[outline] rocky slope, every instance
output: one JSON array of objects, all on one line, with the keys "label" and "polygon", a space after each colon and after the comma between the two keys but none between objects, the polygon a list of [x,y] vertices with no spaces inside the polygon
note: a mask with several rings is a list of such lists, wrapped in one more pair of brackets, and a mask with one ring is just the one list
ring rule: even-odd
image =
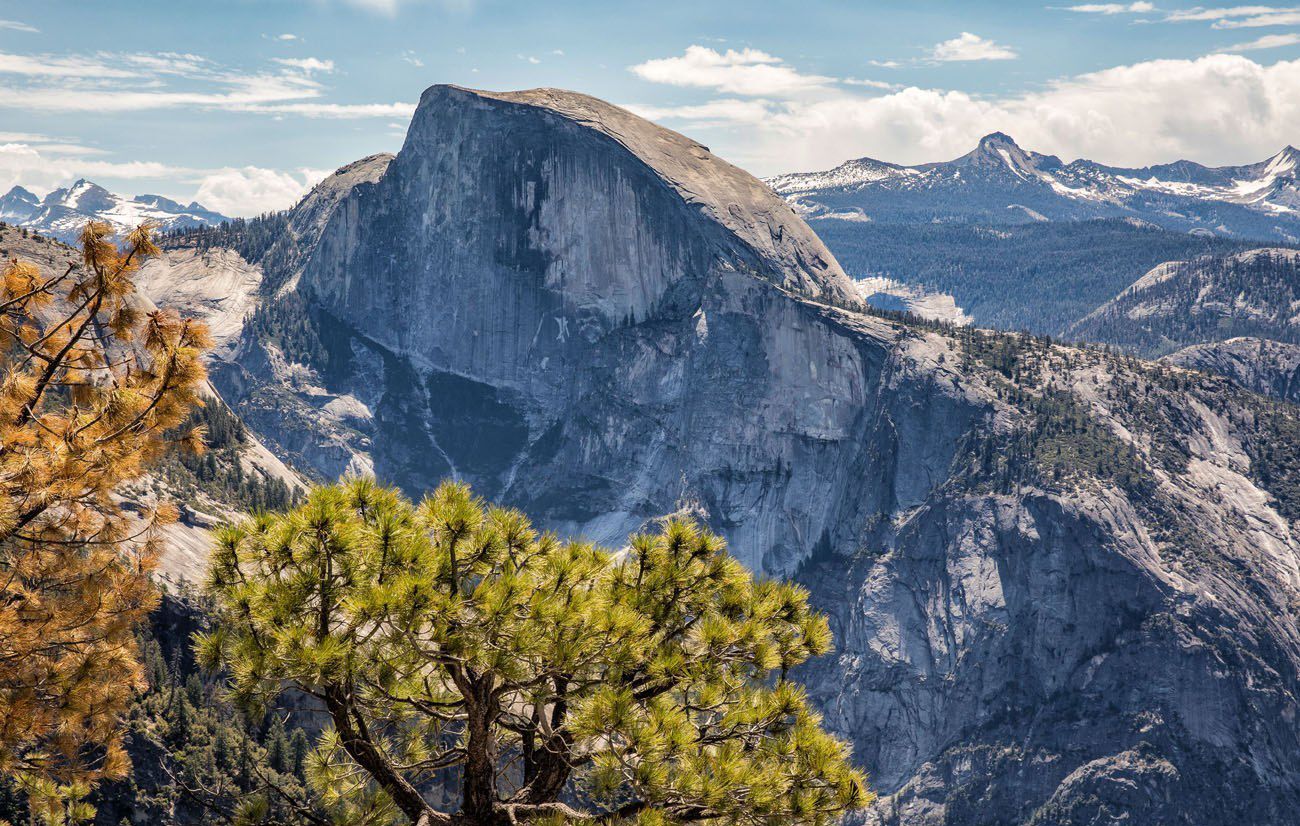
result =
[{"label": "rocky slope", "polygon": [[884,798],[866,819],[879,824],[1289,824],[1300,801],[1300,725],[1296,720],[1300,593],[1300,423],[1296,411],[1204,374],[1016,336],[907,324],[860,312],[837,262],[779,198],[699,145],[589,97],[551,90],[500,94],[437,86],[426,91],[400,155],[333,178],[316,214],[320,243],[294,246],[302,274],[267,297],[215,375],[223,395],[273,446],[327,476],[369,470],[418,493],[446,474],[472,481],[481,493],[522,507],[548,527],[615,544],[650,517],[685,508],[707,519],[755,571],[803,580],[832,619],[839,651],[801,674],[832,726],[850,740]]},{"label": "rocky slope", "polygon": [[1190,346],[1167,356],[1161,360],[1178,366],[1222,375],[1243,389],[1300,404],[1300,345],[1256,338],[1242,337]]},{"label": "rocky slope", "polygon": [[146,221],[164,230],[201,226],[214,226],[229,219],[194,202],[184,205],[158,195],[141,195],[130,198],[115,194],[92,182],[80,179],[70,186],[53,190],[42,199],[22,187],[15,187],[0,198],[0,221],[34,231],[73,244],[88,219],[106,221],[123,233]]},{"label": "rocky slope", "polygon": [[974,150],[952,161],[904,167],[868,158],[852,160],[828,171],[779,175],[767,181],[812,220],[863,222],[965,221],[1011,223],[1103,217],[1132,217],[1172,229],[1293,242],[1300,238],[1300,186],[1296,185],[1300,151],[1289,146],[1265,161],[1241,166],[1210,168],[1187,160],[1139,169],[1117,168],[1082,159],[1066,163],[1056,157],[1022,149],[1010,136],[995,132],[983,138]]},{"label": "rocky slope", "polygon": [[1244,336],[1300,343],[1300,251],[1280,248],[1260,248],[1224,256],[1207,256],[1187,261],[1173,261],[1158,265],[1113,298],[1072,325],[1065,334],[1071,339],[1104,342],[1147,355],[1162,355],[1185,346]]},{"label": "rocky slope", "polygon": [[[123,499],[133,507],[148,506],[162,498],[175,502],[181,510],[181,520],[167,528],[169,543],[160,564],[160,576],[171,582],[201,583],[206,574],[206,562],[210,538],[207,529],[243,510],[247,503],[199,479],[172,457],[150,474],[127,485]],[[228,313],[223,313],[221,287],[229,287],[232,268],[238,284],[252,276],[247,265],[231,268],[232,252],[223,250],[179,262],[167,254],[146,264],[137,278],[137,293],[131,298],[140,313],[150,313],[161,305],[214,323],[218,342],[228,333]],[[240,441],[222,450],[213,450],[213,457],[223,463],[222,475],[243,477],[246,487],[277,483],[291,490],[303,488],[303,478],[263,445],[255,435],[243,433]],[[47,275],[81,268],[79,253],[62,242],[36,234],[23,235],[16,227],[0,226],[0,263],[15,259],[35,264]],[[228,409],[215,388],[208,388],[206,405],[223,411]]]}]

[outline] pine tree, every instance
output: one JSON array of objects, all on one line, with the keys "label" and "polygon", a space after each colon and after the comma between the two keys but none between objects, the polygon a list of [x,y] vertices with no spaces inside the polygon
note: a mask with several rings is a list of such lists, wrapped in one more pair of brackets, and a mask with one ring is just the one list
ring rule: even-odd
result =
[{"label": "pine tree", "polygon": [[[209,340],[203,324],[163,311],[141,313],[131,278],[142,261],[157,250],[145,225],[127,235],[123,250],[113,244],[109,225],[92,221],[81,235],[82,260],[61,274],[47,274],[17,259],[0,268],[0,772],[19,781],[36,810],[48,804],[48,818],[69,817],[81,811],[61,799],[81,794],[100,778],[122,776],[129,767],[120,742],[120,717],[144,679],[134,630],[158,600],[149,576],[160,548],[159,528],[176,517],[175,507],[165,503],[139,517],[124,511],[114,494],[120,483],[138,476],[169,446],[164,434],[186,418],[205,375],[199,359]],[[182,434],[187,444],[201,446],[201,429]]]},{"label": "pine tree", "polygon": [[[308,760],[308,778],[337,823],[492,824],[564,820],[672,824],[696,823],[824,824],[871,802],[863,776],[850,766],[847,746],[826,733],[800,688],[786,678],[791,668],[831,647],[827,619],[809,608],[805,591],[791,584],[756,580],[729,554],[719,538],[686,519],[668,519],[656,530],[635,536],[622,554],[536,532],[521,513],[486,505],[461,484],[445,483],[418,506],[367,479],[317,489],[291,513],[260,515],[218,530],[207,587],[219,608],[213,631],[196,640],[203,665],[228,668],[232,698],[254,707],[270,702],[290,685],[317,699],[332,720]],[[423,794],[435,783],[457,783],[460,803],[456,812],[435,809]]]}]

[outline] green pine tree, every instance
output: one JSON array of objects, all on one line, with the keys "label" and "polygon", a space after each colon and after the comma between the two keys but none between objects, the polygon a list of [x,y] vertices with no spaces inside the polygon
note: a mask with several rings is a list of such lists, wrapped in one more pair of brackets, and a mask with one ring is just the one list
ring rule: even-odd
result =
[{"label": "green pine tree", "polygon": [[[850,765],[848,747],[825,732],[801,689],[785,677],[791,668],[831,647],[827,619],[809,608],[805,591],[790,584],[755,579],[727,552],[721,539],[686,519],[667,520],[655,531],[635,536],[622,554],[536,532],[521,513],[485,505],[463,485],[446,483],[418,506],[368,479],[317,489],[291,513],[260,515],[218,531],[208,586],[219,613],[212,632],[196,640],[202,663],[228,669],[232,698],[253,707],[268,703],[291,686],[317,699],[332,720],[308,758],[307,777],[336,822],[491,825],[520,822],[827,824],[872,801],[863,776]],[[437,784],[458,790],[456,812],[433,806],[425,795]]]}]

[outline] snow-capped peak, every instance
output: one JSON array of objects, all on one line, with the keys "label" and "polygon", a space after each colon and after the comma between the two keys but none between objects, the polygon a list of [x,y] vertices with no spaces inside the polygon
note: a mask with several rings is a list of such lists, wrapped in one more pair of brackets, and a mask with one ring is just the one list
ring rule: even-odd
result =
[{"label": "snow-capped peak", "polygon": [[1295,174],[1300,157],[1300,151],[1289,145],[1265,162],[1264,174],[1266,177],[1287,174]]},{"label": "snow-capped peak", "polygon": [[976,149],[954,163],[996,168],[1005,168],[1018,178],[1025,181],[1044,177],[1039,167],[1039,157],[1023,149],[1008,135],[1001,132],[993,132],[983,137],[979,142]]},{"label": "snow-capped peak", "polygon": [[170,199],[154,195],[146,195],[129,198],[113,193],[101,186],[83,178],[66,187],[55,189],[40,199],[26,189],[17,186],[0,199],[0,220],[68,241],[73,240],[89,220],[104,221],[124,232],[147,221],[163,229],[218,224],[228,219],[195,203],[185,207]]},{"label": "snow-capped peak", "polygon": [[779,193],[790,193],[835,187],[848,187],[868,184],[903,175],[916,174],[914,169],[876,160],[868,157],[864,157],[847,161],[829,170],[817,172],[788,174],[765,179],[769,186]]},{"label": "snow-capped peak", "polygon": [[[951,161],[904,166],[863,158],[825,172],[781,175],[768,183],[810,216],[853,214],[863,220],[876,220],[898,210],[914,216],[951,214],[987,216],[1029,212],[1050,218],[1129,216],[1183,229],[1202,229],[1213,232],[1265,232],[1289,239],[1300,233],[1300,151],[1289,145],[1265,161],[1243,166],[1209,167],[1188,160],[1139,168],[1113,167],[1082,158],[1064,164],[1058,157],[1025,150],[1003,131],[986,134],[971,151]],[[1227,229],[1218,203],[1247,208],[1251,212],[1232,215]],[[933,192],[933,204],[922,200]]]},{"label": "snow-capped peak", "polygon": [[1013,138],[1005,133],[999,131],[995,131],[984,136],[979,142],[978,147],[986,150],[1003,148],[1020,150],[1020,148]]}]

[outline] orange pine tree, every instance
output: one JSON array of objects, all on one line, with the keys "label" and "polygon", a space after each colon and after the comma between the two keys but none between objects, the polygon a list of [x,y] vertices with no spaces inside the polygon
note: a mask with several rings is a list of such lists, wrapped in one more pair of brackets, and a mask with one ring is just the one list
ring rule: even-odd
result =
[{"label": "orange pine tree", "polygon": [[[132,231],[119,249],[107,224],[92,221],[81,234],[81,265],[72,264],[61,274],[44,275],[36,266],[14,260],[0,267],[0,773],[20,781],[34,807],[53,806],[104,778],[123,776],[129,767],[120,739],[119,718],[143,681],[133,631],[159,600],[150,578],[160,549],[160,528],[177,517],[175,507],[166,503],[139,515],[124,508],[115,492],[123,482],[141,476],[169,445],[170,437],[196,404],[205,375],[200,356],[210,343],[204,324],[150,306],[134,296],[133,274],[146,258],[158,252],[147,225]],[[201,449],[203,434],[198,428],[179,438],[192,448]]]}]

